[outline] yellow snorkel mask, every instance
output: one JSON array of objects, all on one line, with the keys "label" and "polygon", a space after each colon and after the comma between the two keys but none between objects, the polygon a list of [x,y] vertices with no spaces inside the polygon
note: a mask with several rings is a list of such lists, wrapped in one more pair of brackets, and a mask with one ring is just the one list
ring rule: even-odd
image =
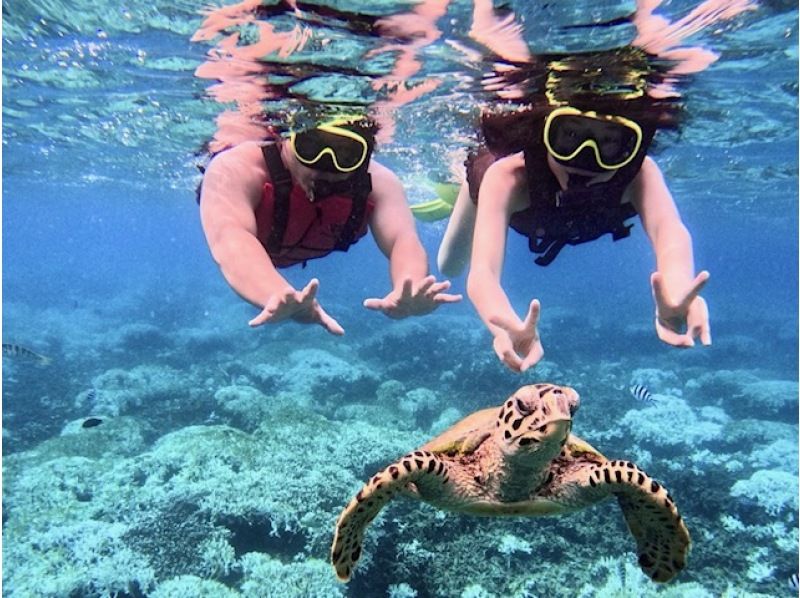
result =
[{"label": "yellow snorkel mask", "polygon": [[[569,106],[563,106],[552,111],[545,121],[543,137],[548,152],[562,164],[579,168],[596,171],[598,166],[603,170],[610,171],[622,168],[634,159],[641,148],[643,136],[642,129],[635,121],[619,116],[599,114],[593,111],[582,111]],[[593,154],[583,152],[588,148]]]},{"label": "yellow snorkel mask", "polygon": [[363,116],[340,116],[302,132],[292,132],[289,139],[290,147],[300,163],[314,169],[334,173],[351,173],[368,163],[374,146],[374,137]]}]

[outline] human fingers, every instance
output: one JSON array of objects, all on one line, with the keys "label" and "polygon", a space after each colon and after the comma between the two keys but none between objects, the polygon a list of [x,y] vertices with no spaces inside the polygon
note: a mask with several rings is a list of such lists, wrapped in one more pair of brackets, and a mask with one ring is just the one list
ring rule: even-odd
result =
[{"label": "human fingers", "polygon": [[413,293],[413,284],[411,278],[405,278],[402,284],[400,295],[400,300],[407,300],[411,298]]},{"label": "human fingers", "polygon": [[387,301],[385,299],[377,298],[369,298],[364,300],[362,304],[365,308],[373,310],[381,310],[385,309],[387,305]]},{"label": "human fingers", "polygon": [[664,303],[664,298],[663,277],[660,272],[657,271],[652,273],[650,279],[653,297],[657,304],[660,305]]},{"label": "human fingers", "polygon": [[340,324],[324,310],[321,306],[317,306],[318,323],[330,333],[337,336],[341,336],[344,335],[344,330]]},{"label": "human fingers", "polygon": [[533,299],[530,304],[528,312],[524,321],[524,326],[527,330],[527,328],[535,328],[538,322],[541,308],[540,303],[537,299]]},{"label": "human fingers", "polygon": [[449,289],[451,285],[450,281],[446,280],[445,281],[437,282],[433,283],[427,287],[425,292],[429,296],[433,296]]},{"label": "human fingers", "polygon": [[453,303],[461,301],[464,297],[460,294],[455,294],[437,293],[432,299],[437,303]]},{"label": "human fingers", "polygon": [[270,307],[265,307],[257,316],[248,321],[248,325],[251,327],[258,327],[266,322],[274,315],[274,311]]},{"label": "human fingers", "polygon": [[499,342],[496,340],[494,344],[494,350],[499,360],[511,370],[519,374],[522,363],[521,360],[514,350],[510,342]]},{"label": "human fingers", "polygon": [[523,373],[540,361],[543,356],[543,349],[540,343],[536,342],[531,348],[528,354],[522,361],[520,369]]},{"label": "human fingers", "polygon": [[706,302],[702,298],[698,298],[692,306],[690,313],[690,325],[693,338],[699,337],[701,344],[705,346],[711,345],[711,336],[708,310]]},{"label": "human fingers", "polygon": [[522,362],[518,355],[512,350],[505,352],[501,357],[501,361],[512,371],[516,373],[521,373]]},{"label": "human fingers", "polygon": [[495,326],[507,331],[518,331],[522,329],[519,322],[515,319],[508,317],[500,315],[493,315],[488,320],[491,325]]},{"label": "human fingers", "polygon": [[687,348],[695,346],[691,334],[682,334],[674,331],[661,324],[661,322],[656,318],[656,328],[659,339],[668,344],[681,348]]},{"label": "human fingers", "polygon": [[424,295],[428,293],[428,292],[434,284],[436,279],[433,275],[429,275],[422,279],[417,289],[415,294],[420,295]]},{"label": "human fingers", "polygon": [[709,346],[712,344],[711,337],[710,326],[707,320],[700,328],[699,336],[701,344],[705,346]]},{"label": "human fingers", "polygon": [[312,301],[315,297],[319,287],[319,280],[313,277],[306,286],[300,291],[295,293],[295,298],[298,303],[306,303]]},{"label": "human fingers", "polygon": [[272,296],[259,314],[248,322],[249,326],[256,327],[265,323],[274,318],[282,301],[283,297]]},{"label": "human fingers", "polygon": [[702,345],[706,346],[711,344],[710,335],[710,331],[707,324],[699,324],[691,326],[687,334],[690,338],[695,339],[699,339]]},{"label": "human fingers", "polygon": [[687,306],[690,305],[699,294],[708,281],[710,275],[708,271],[701,271],[694,279],[690,290],[682,302],[682,304]]}]

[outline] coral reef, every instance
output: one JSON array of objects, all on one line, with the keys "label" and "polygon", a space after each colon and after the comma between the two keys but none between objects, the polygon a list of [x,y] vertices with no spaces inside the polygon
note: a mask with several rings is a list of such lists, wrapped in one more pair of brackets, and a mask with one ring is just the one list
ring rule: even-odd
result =
[{"label": "coral reef", "polygon": [[[687,362],[676,352],[660,354],[655,344],[633,355],[596,357],[596,339],[614,336],[603,324],[563,311],[549,329],[574,326],[563,339],[578,339],[589,326],[589,335],[569,353],[548,352],[548,359],[521,377],[505,371],[486,347],[485,333],[468,317],[401,322],[341,345],[304,328],[290,341],[268,328],[262,334],[216,327],[206,318],[181,325],[154,325],[149,315],[102,338],[102,317],[81,311],[82,324],[95,345],[76,338],[42,343],[55,356],[70,355],[70,370],[55,363],[51,372],[17,367],[4,376],[4,446],[14,448],[3,457],[4,591],[10,598],[77,596],[271,596],[292,597],[609,596],[776,596],[785,591],[797,557],[797,456],[796,387],[789,371],[715,368],[714,356]],[[623,518],[613,501],[566,517],[528,519],[476,518],[444,513],[416,501],[397,499],[372,523],[356,575],[347,586],[337,583],[326,561],[335,518],[365,480],[392,460],[436,435],[472,411],[496,404],[522,383],[544,380],[574,385],[583,397],[573,430],[610,457],[632,459],[670,489],[692,534],[694,545],[687,568],[674,583],[660,588],[642,577]],[[653,406],[639,404],[626,390],[631,383],[645,383],[659,399]],[[242,322],[248,313],[220,302],[211,304]],[[645,335],[639,329],[616,340],[618,348]],[[49,313],[55,331],[68,330]]]},{"label": "coral reef", "polygon": [[768,515],[775,516],[780,515],[785,511],[796,513],[798,509],[798,486],[797,475],[777,470],[758,470],[747,479],[742,479],[736,482],[731,489],[731,496],[737,498],[743,498],[763,509]]}]

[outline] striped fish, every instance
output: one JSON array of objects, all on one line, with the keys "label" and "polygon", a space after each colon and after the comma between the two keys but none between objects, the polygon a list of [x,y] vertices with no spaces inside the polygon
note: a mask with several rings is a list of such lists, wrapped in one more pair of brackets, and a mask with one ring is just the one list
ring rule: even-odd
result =
[{"label": "striped fish", "polygon": [[50,358],[40,354],[20,345],[9,343],[2,343],[2,353],[3,357],[21,358],[24,359],[37,361],[41,365],[47,365],[51,362]]},{"label": "striped fish", "polygon": [[650,391],[644,386],[640,384],[635,384],[629,388],[630,394],[637,400],[647,404],[655,404],[657,401]]},{"label": "striped fish", "polygon": [[796,573],[792,574],[789,580],[789,585],[792,590],[796,592],[800,589],[800,580],[798,579],[798,575],[799,574]]}]

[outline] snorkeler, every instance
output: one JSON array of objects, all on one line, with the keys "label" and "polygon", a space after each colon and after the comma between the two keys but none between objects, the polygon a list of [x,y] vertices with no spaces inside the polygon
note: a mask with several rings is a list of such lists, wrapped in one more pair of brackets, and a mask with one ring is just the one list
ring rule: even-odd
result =
[{"label": "snorkeler", "polygon": [[228,284],[244,299],[262,310],[249,323],[252,327],[291,319],[301,323],[316,323],[337,336],[345,331],[317,302],[318,279],[313,279],[301,290],[296,290],[277,270],[323,257],[334,251],[345,251],[371,230],[378,245],[389,261],[392,289],[385,297],[365,299],[364,306],[394,318],[427,314],[442,304],[459,301],[461,296],[446,293],[451,284],[429,275],[427,256],[419,240],[402,185],[395,174],[371,158],[375,143],[375,125],[366,118],[339,116],[310,129],[292,132],[289,138],[266,143],[245,142],[215,156],[205,171],[200,197],[201,222],[212,254]]},{"label": "snorkeler", "polygon": [[[468,296],[493,336],[493,347],[499,359],[513,371],[523,372],[541,360],[543,351],[537,327],[540,311],[539,300],[533,299],[523,320],[518,317],[500,283],[504,260],[506,232],[509,227],[528,237],[530,250],[539,255],[534,262],[546,267],[566,245],[585,243],[610,233],[615,241],[627,237],[632,225],[625,222],[638,214],[655,252],[656,270],[651,277],[657,335],[663,342],[680,347],[693,347],[697,337],[704,346],[711,343],[708,308],[700,293],[710,276],[705,270],[695,276],[691,236],[682,221],[659,167],[646,153],[657,127],[672,126],[647,95],[631,100],[584,96],[561,102],[544,102],[525,111],[482,116],[482,133],[487,146],[471,154],[467,161],[467,180],[460,191],[438,253],[438,267],[445,276],[456,276],[471,262],[467,283]],[[517,138],[509,143],[509,134]]]}]

